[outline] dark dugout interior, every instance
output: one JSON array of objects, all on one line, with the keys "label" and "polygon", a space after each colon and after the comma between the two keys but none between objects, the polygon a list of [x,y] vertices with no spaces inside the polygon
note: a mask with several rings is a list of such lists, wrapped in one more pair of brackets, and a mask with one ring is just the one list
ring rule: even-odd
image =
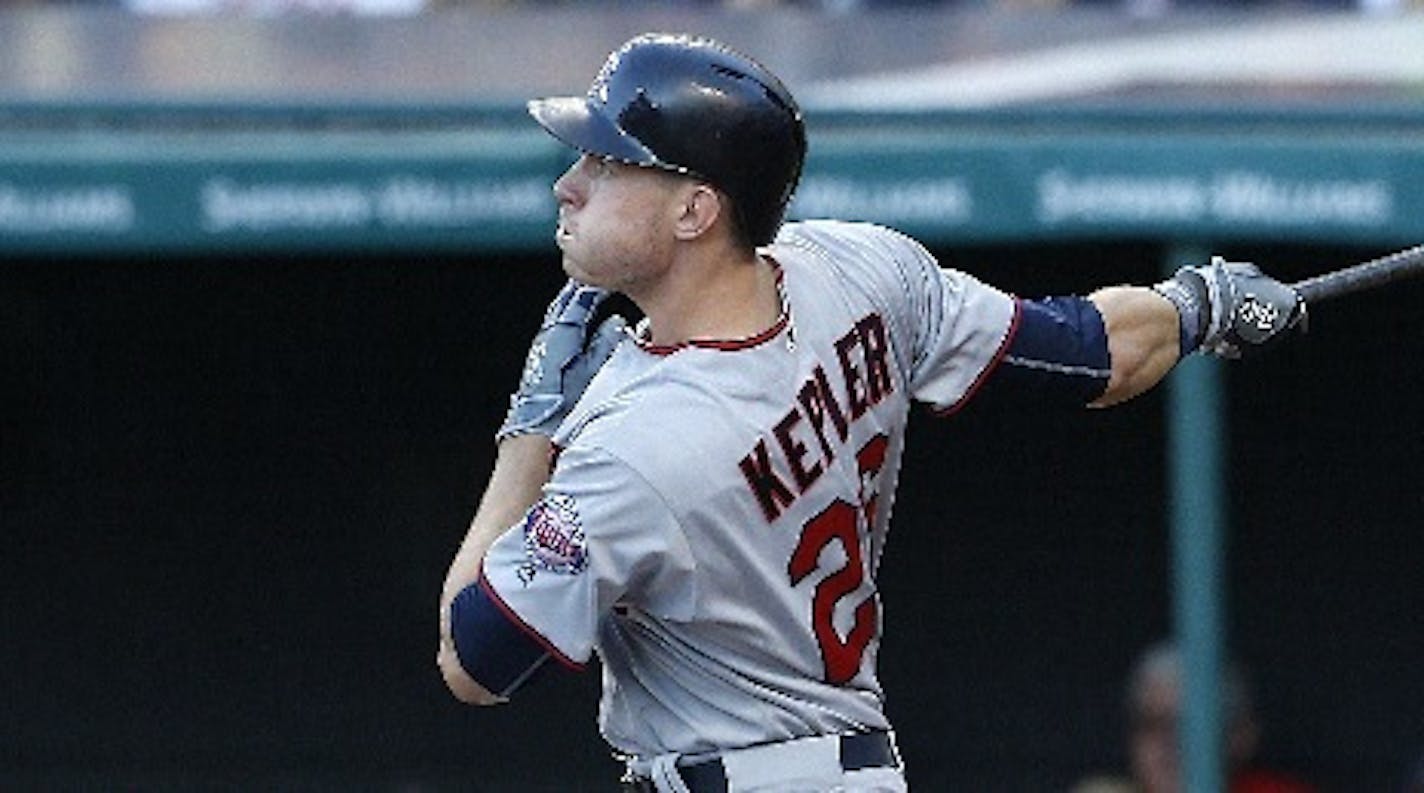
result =
[{"label": "dark dugout interior", "polygon": [[[257,255],[225,258],[54,258],[0,261],[0,574],[6,593],[0,612],[0,779],[25,787],[176,789],[612,790],[619,769],[596,733],[597,673],[551,676],[510,706],[472,711],[449,699],[434,668],[436,593],[491,463],[492,437],[535,324],[563,278],[551,256],[419,254],[396,256]],[[921,790],[1064,790],[1079,776],[1124,765],[1121,682],[1137,650],[1171,632],[1164,398],[1160,390],[1118,409],[1061,414],[983,403],[950,420],[916,415],[880,586],[887,614],[881,672],[912,784]],[[1252,671],[1265,718],[1265,759],[1338,791],[1387,791],[1424,745],[1424,602],[1420,472],[1424,470],[1424,356],[1416,349],[1424,285],[1412,282],[1316,307],[1309,332],[1261,358],[1228,366],[1228,641]],[[1027,297],[1158,278],[1165,252],[1155,242],[940,249],[941,259]],[[1238,244],[1223,250],[1291,280],[1380,254],[1377,249]]]}]

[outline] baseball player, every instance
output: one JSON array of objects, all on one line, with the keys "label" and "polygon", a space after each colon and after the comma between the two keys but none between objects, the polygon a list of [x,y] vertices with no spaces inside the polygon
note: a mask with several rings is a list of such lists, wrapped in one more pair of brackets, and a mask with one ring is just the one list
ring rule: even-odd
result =
[{"label": "baseball player", "polygon": [[[597,652],[603,669],[600,731],[626,763],[625,791],[907,790],[876,671],[883,618],[876,586],[913,401],[949,415],[966,402],[1018,389],[1048,404],[1110,405],[1149,389],[1193,349],[1233,358],[1284,333],[1304,316],[1299,295],[1250,266],[1213,260],[1152,287],[1110,287],[1085,296],[1024,300],[940,265],[914,240],[885,227],[832,221],[781,222],[802,169],[806,143],[801,111],[782,83],[762,66],[714,41],[655,33],[635,38],[612,54],[585,96],[531,101],[533,119],[581,155],[553,186],[560,213],[555,237],[570,281],[548,307],[498,437],[497,459],[479,508],[448,572],[440,605],[439,669],[457,699],[478,704],[504,703],[548,667],[581,670]],[[627,296],[644,316],[632,328],[596,309],[613,291]]]}]

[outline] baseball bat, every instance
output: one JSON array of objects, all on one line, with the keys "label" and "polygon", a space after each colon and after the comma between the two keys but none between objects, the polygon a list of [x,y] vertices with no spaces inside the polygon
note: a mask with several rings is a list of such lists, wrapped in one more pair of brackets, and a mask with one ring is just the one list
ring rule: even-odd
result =
[{"label": "baseball bat", "polygon": [[1308,304],[1345,295],[1408,277],[1424,274],[1424,243],[1383,257],[1303,280],[1291,285]]}]

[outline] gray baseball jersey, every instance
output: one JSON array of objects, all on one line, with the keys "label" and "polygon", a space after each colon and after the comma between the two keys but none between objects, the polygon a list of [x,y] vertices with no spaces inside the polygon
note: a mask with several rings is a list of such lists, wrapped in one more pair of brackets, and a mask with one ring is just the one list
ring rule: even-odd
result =
[{"label": "gray baseball jersey", "polygon": [[692,756],[803,736],[888,728],[875,666],[882,621],[874,582],[892,509],[908,413],[912,400],[949,410],[968,397],[1004,350],[1017,314],[1015,299],[962,273],[942,269],[924,249],[904,235],[873,225],[820,221],[788,224],[765,253],[778,267],[784,312],[775,326],[752,338],[657,347],[635,338],[625,341],[602,368],[554,439],[560,454],[541,500],[489,550],[482,582],[505,616],[561,663],[579,668],[597,651],[603,666],[602,731],[614,748],[640,757],[676,753]]}]

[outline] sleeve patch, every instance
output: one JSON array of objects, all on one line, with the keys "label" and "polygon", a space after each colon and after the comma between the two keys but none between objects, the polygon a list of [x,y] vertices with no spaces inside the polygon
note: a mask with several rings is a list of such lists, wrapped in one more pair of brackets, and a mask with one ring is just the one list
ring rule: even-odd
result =
[{"label": "sleeve patch", "polygon": [[542,499],[527,512],[522,528],[525,559],[517,574],[526,587],[540,571],[568,575],[581,574],[588,566],[586,540],[576,502],[567,495],[551,495]]}]

